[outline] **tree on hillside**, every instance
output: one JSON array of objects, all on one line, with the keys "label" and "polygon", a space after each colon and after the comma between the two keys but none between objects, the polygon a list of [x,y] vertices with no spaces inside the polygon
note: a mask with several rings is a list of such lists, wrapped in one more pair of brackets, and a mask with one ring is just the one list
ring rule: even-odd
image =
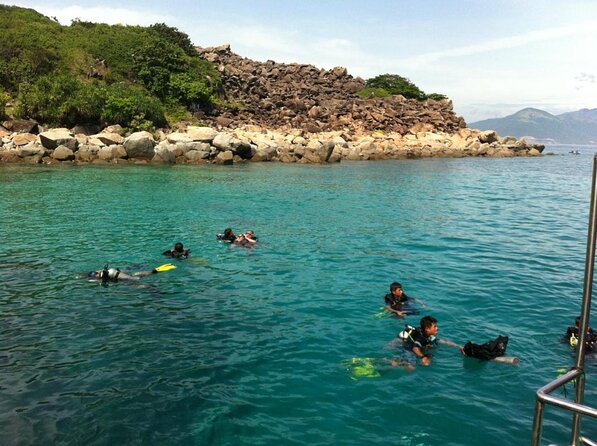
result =
[{"label": "tree on hillside", "polygon": [[365,88],[358,95],[362,97],[384,97],[396,95],[401,95],[409,99],[423,100],[428,99],[440,100],[448,98],[444,95],[434,93],[427,95],[413,83],[408,79],[402,76],[394,74],[383,74],[367,80]]},{"label": "tree on hillside", "polygon": [[425,93],[421,90],[413,83],[408,79],[399,75],[389,74],[383,74],[370,79],[366,81],[366,88],[380,88],[392,95],[401,95],[407,98],[414,99],[425,99]]}]

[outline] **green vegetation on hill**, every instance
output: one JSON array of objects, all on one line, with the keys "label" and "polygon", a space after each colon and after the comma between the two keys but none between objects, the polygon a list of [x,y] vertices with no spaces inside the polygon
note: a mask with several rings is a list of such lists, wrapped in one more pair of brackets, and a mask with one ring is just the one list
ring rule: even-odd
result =
[{"label": "green vegetation on hill", "polygon": [[[147,27],[98,24],[74,20],[70,26],[64,26],[30,9],[0,5],[0,99],[12,98],[14,105],[14,113],[17,117],[35,119],[45,124],[71,126],[77,123],[102,124],[119,124],[130,129],[147,129],[167,125],[169,116],[173,119],[190,118],[190,112],[209,111],[217,102],[217,92],[221,86],[220,75],[213,65],[197,55],[187,35],[164,24],[157,24]],[[1,101],[0,114],[5,114],[4,105],[7,101]]]},{"label": "green vegetation on hill", "polygon": [[447,99],[447,97],[443,95],[435,93],[430,94],[426,94],[408,79],[399,75],[391,74],[383,74],[367,80],[365,88],[358,93],[361,98],[382,97],[387,97],[395,95],[401,95],[409,99],[425,100],[430,99],[438,100]]}]

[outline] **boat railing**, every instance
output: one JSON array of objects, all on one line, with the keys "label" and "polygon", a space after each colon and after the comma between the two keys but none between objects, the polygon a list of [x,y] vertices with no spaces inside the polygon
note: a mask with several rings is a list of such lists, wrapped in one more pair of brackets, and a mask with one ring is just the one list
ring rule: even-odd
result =
[{"label": "boat railing", "polygon": [[[597,236],[597,195],[596,191],[597,179],[597,154],[593,159],[593,168],[589,224],[585,265],[583,296],[581,307],[579,330],[579,337],[576,350],[575,366],[562,376],[539,389],[537,393],[531,446],[540,446],[545,406],[549,404],[572,412],[571,441],[571,446],[587,445],[592,446],[597,446],[597,443],[581,435],[581,420],[583,415],[597,418],[597,409],[584,405],[585,376],[584,367],[587,333],[589,325],[595,257],[595,243]],[[553,396],[552,392],[571,381],[575,381],[575,400],[573,401]]]}]

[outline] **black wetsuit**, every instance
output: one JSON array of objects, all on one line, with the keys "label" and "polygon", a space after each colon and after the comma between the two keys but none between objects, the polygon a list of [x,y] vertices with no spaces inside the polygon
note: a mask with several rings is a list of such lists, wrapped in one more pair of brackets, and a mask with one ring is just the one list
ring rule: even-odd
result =
[{"label": "black wetsuit", "polygon": [[402,307],[406,304],[410,298],[404,293],[400,297],[396,296],[391,293],[387,293],[384,298],[386,305],[389,305],[392,309],[400,311]]},{"label": "black wetsuit", "polygon": [[172,250],[168,250],[164,252],[163,251],[163,255],[174,258],[177,258],[184,259],[188,257],[190,250],[178,251],[177,251],[173,249]]},{"label": "black wetsuit", "polygon": [[406,339],[404,339],[403,345],[406,350],[412,351],[414,347],[418,347],[424,355],[427,350],[436,346],[437,344],[437,340],[430,337],[421,330],[421,328],[416,328],[412,330]]},{"label": "black wetsuit", "polygon": [[[595,345],[597,342],[597,335],[592,328],[589,328],[587,334],[585,341],[586,347],[585,351],[588,353],[597,352],[597,346]],[[573,335],[579,340],[579,331],[578,327],[574,326],[570,326],[567,330],[566,335],[562,339],[563,342],[570,343],[570,339]]]}]

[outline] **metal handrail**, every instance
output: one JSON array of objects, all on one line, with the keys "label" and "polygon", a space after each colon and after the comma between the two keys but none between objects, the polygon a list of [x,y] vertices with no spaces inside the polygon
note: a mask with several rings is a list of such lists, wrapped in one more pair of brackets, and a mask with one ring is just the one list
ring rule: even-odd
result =
[{"label": "metal handrail", "polygon": [[[585,415],[597,418],[597,410],[583,404],[585,383],[584,363],[585,357],[587,332],[589,325],[595,257],[595,245],[597,233],[597,154],[593,159],[593,170],[588,234],[583,294],[580,319],[578,344],[576,354],[575,367],[561,377],[551,382],[537,391],[531,446],[540,446],[545,404],[550,404],[571,411],[573,415],[572,421],[571,446],[578,446],[580,441],[582,445],[597,446],[595,442],[581,435],[581,416]],[[575,402],[551,396],[550,393],[572,380],[576,380]]]}]

